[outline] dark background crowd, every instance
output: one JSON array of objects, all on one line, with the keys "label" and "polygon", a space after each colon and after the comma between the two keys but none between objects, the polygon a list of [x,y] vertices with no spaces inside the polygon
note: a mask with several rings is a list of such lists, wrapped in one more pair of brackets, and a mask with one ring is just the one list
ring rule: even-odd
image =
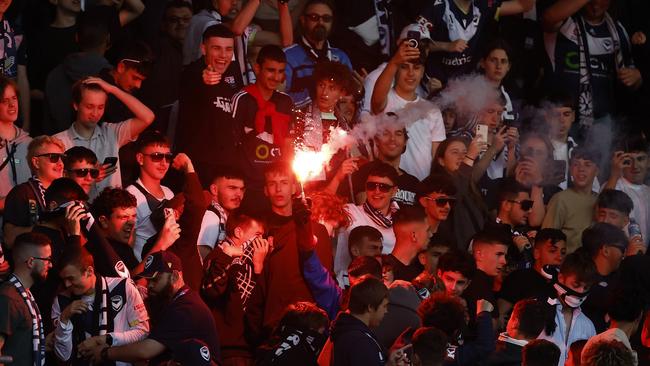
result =
[{"label": "dark background crowd", "polygon": [[2,250],[0,254],[0,365],[487,365],[650,365],[650,256],[650,199],[649,154],[650,2],[635,0],[0,0],[0,210],[2,214]]}]

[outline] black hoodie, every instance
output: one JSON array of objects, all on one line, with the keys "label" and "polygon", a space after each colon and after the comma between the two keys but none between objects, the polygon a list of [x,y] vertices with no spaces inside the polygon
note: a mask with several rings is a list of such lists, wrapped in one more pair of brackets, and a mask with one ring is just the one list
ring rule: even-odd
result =
[{"label": "black hoodie", "polygon": [[369,328],[361,321],[352,315],[348,313],[341,312],[334,322],[330,338],[333,344],[332,361],[333,366],[361,365],[368,366],[376,365],[383,366],[387,362],[383,350],[375,336]]}]

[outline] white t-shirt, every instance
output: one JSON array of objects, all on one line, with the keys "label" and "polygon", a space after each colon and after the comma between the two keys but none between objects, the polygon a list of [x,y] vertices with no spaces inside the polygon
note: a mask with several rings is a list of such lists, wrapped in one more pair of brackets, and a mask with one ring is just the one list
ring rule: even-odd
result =
[{"label": "white t-shirt", "polygon": [[383,237],[382,244],[383,245],[382,254],[390,254],[394,247],[396,239],[392,228],[380,227],[371,220],[364,211],[363,206],[359,206],[352,204],[347,204],[343,207],[350,216],[351,222],[349,226],[339,234],[334,262],[334,270],[337,276],[346,271],[351,261],[348,248],[348,238],[351,231],[358,226],[370,226],[379,230]]},{"label": "white t-shirt", "polygon": [[633,200],[634,206],[630,216],[632,218],[638,223],[641,229],[644,241],[647,244],[650,238],[650,187],[644,184],[640,185],[632,183],[621,177],[617,182],[616,189],[624,192]]},{"label": "white t-shirt", "polygon": [[[140,261],[142,260],[142,255],[147,253],[142,253],[143,246],[148,239],[158,233],[157,232],[150,218],[152,212],[150,209],[145,196],[140,190],[133,185],[129,185],[126,190],[135,196],[137,201],[137,206],[136,211],[137,217],[135,231],[135,241],[133,249],[136,258]],[[174,193],[168,188],[162,185],[162,189],[164,194],[164,199],[170,200],[174,197]],[[138,177],[137,183],[150,193],[143,184],[142,182]]]},{"label": "white t-shirt", "polygon": [[[371,99],[375,83],[388,64],[384,62],[374,70],[369,73],[364,80],[364,91],[365,89],[364,99],[362,107],[362,111],[366,112],[371,113]],[[426,98],[426,91],[419,85],[416,92],[419,97]]]},{"label": "white t-shirt", "polygon": [[[429,175],[432,162],[432,142],[441,142],[446,139],[445,130],[441,112],[435,105],[431,104],[432,108],[426,118],[418,120],[414,123],[407,127],[408,139],[406,150],[401,156],[400,167],[403,170],[421,180],[425,179]],[[408,101],[398,96],[394,89],[391,89],[388,94],[386,107],[384,112],[396,112],[408,105],[422,100],[419,96],[413,101]]]},{"label": "white t-shirt", "polygon": [[[68,129],[53,135],[64,143],[66,150],[72,147],[77,146],[85,147],[91,150],[95,153],[100,164],[103,162],[106,157],[118,157],[120,148],[133,140],[138,136],[132,136],[132,119],[117,123],[108,123],[104,122],[97,125],[91,138],[87,139],[79,135],[74,127],[74,122]],[[91,198],[94,197],[105,188],[110,187],[121,187],[121,177],[120,164],[118,163],[116,172],[95,185],[95,189],[90,194]]]},{"label": "white t-shirt", "polygon": [[202,220],[201,227],[200,231],[198,236],[197,245],[204,245],[209,247],[213,250],[219,239],[220,235],[226,235],[221,233],[221,220],[218,215],[214,212],[210,210],[206,210]]}]

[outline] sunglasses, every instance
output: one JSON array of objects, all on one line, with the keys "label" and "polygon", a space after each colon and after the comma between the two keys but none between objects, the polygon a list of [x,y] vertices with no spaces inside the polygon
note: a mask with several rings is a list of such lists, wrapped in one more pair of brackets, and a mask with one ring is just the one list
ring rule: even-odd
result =
[{"label": "sunglasses", "polygon": [[51,256],[49,257],[36,257],[34,256],[30,258],[34,259],[39,260],[46,262],[53,262],[53,258]]},{"label": "sunglasses", "polygon": [[37,157],[45,157],[49,158],[50,163],[57,163],[65,158],[65,154],[59,153],[43,153],[45,154],[41,154],[34,156]]},{"label": "sunglasses", "polygon": [[450,197],[433,198],[427,197],[423,197],[427,200],[435,202],[438,207],[445,207],[448,203],[451,207],[452,206],[456,203],[456,198]]},{"label": "sunglasses", "polygon": [[138,72],[146,75],[150,70],[153,65],[153,62],[149,60],[139,60],[127,58],[125,58],[120,60],[120,61],[129,66],[135,68]]},{"label": "sunglasses", "polygon": [[368,182],[367,181],[366,186],[367,191],[372,191],[370,192],[377,190],[378,188],[380,192],[384,193],[388,193],[394,186],[389,184],[374,182]]},{"label": "sunglasses", "polygon": [[507,200],[510,202],[519,204],[522,210],[527,211],[533,208],[534,201],[530,200],[517,201],[515,200]]},{"label": "sunglasses", "polygon": [[99,175],[99,170],[94,168],[82,168],[80,169],[70,169],[68,170],[69,172],[74,173],[75,177],[80,178],[84,178],[88,176],[88,173],[94,179],[98,177]]},{"label": "sunglasses", "polygon": [[153,162],[161,162],[164,158],[169,164],[173,159],[173,154],[171,153],[163,153],[158,152],[154,153],[148,154],[143,154],[144,156],[148,156],[151,160]]},{"label": "sunglasses", "polygon": [[310,14],[305,14],[305,16],[308,20],[313,22],[317,22],[321,20],[325,23],[331,23],[333,20],[333,16],[328,14],[322,15],[312,13]]}]

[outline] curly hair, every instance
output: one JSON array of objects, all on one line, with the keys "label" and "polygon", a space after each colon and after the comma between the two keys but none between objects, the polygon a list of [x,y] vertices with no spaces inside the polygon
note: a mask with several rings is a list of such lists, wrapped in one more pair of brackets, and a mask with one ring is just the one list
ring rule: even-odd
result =
[{"label": "curly hair", "polygon": [[581,357],[581,363],[586,365],[601,366],[622,366],[634,364],[634,359],[631,351],[622,342],[615,340],[601,340],[594,343],[594,344],[584,348]]},{"label": "curly hair", "polygon": [[458,298],[450,296],[443,292],[434,294],[421,303],[417,310],[418,314],[422,320],[422,326],[427,327],[434,327],[440,329],[449,337],[454,337],[455,333],[465,325],[465,307]]},{"label": "curly hair", "polygon": [[327,192],[320,191],[312,193],[309,197],[312,202],[311,210],[312,212],[311,219],[316,222],[327,221],[331,221],[336,223],[339,228],[349,226],[351,220],[349,215],[346,210],[344,210],[345,201],[341,197]]},{"label": "curly hair", "polygon": [[91,207],[91,211],[94,217],[98,218],[101,216],[110,217],[114,209],[116,208],[137,207],[137,202],[136,197],[126,190],[121,188],[115,188],[109,187],[104,189],[92,203]]}]

